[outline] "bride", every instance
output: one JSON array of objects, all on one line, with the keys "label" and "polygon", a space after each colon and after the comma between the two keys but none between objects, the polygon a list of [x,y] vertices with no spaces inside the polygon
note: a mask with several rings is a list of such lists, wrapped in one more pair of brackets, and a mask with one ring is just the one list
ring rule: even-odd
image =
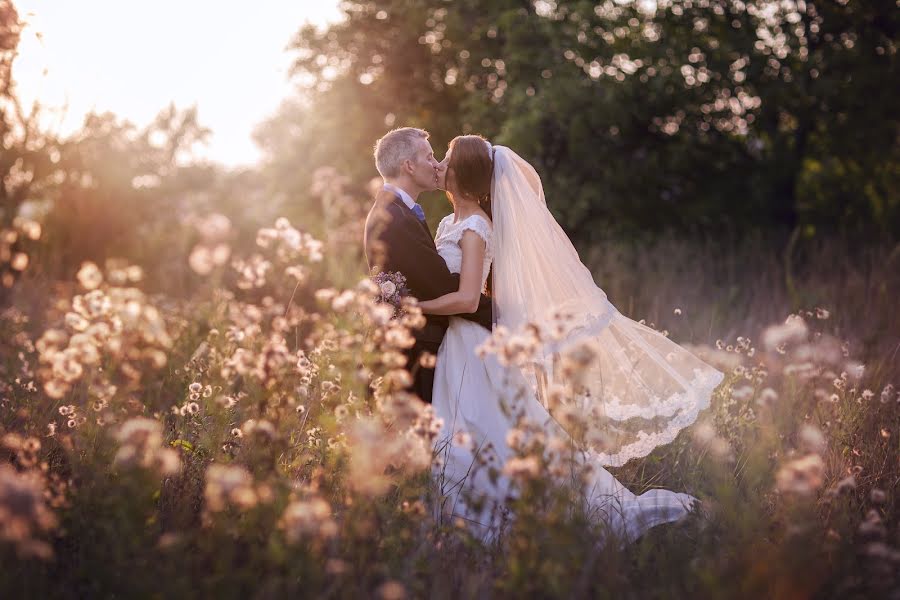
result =
[{"label": "bride", "polygon": [[509,148],[492,145],[480,136],[466,135],[453,139],[439,169],[440,187],[446,190],[454,209],[438,226],[434,244],[451,272],[460,274],[459,290],[419,304],[425,314],[450,315],[475,311],[482,290],[493,297],[494,335],[476,323],[453,316],[438,352],[433,391],[433,411],[445,423],[436,445],[440,456],[435,468],[441,485],[442,512],[466,520],[473,532],[487,542],[503,527],[509,498],[517,493],[509,470],[477,468],[485,463],[499,468],[515,464],[517,442],[528,428],[543,438],[576,449],[575,461],[586,469],[586,506],[602,516],[608,531],[622,543],[633,541],[651,527],[683,518],[697,499],[691,495],[656,488],[635,496],[602,466],[619,466],[673,440],[680,430],[693,423],[724,376],[661,334],[620,314],[597,285],[546,205],[540,178],[532,166]]}]

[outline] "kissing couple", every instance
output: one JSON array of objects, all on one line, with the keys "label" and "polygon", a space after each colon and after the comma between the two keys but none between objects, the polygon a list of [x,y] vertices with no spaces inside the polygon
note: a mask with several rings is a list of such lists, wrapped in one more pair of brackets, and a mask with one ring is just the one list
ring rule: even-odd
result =
[{"label": "kissing couple", "polygon": [[[375,165],[384,181],[365,222],[364,245],[369,269],[401,273],[427,320],[406,355],[413,382],[410,390],[432,406],[443,427],[436,441],[435,477],[439,480],[441,517],[462,518],[484,542],[497,537],[510,515],[508,499],[518,493],[510,470],[473,468],[487,463],[500,468],[516,463],[515,441],[524,428],[548,440],[547,447],[576,448],[575,458],[588,472],[584,503],[603,518],[608,533],[626,544],[657,524],[681,520],[699,500],[688,494],[656,488],[635,496],[602,466],[620,466],[672,441],[680,430],[694,422],[724,375],[660,333],[621,314],[608,300],[547,206],[540,177],[532,165],[509,148],[472,134],[455,137],[442,160],[437,162],[426,131],[406,126],[386,133],[375,145]],[[454,211],[441,220],[433,237],[417,199],[421,192],[444,189]],[[517,358],[483,349],[504,338],[515,346]]]}]

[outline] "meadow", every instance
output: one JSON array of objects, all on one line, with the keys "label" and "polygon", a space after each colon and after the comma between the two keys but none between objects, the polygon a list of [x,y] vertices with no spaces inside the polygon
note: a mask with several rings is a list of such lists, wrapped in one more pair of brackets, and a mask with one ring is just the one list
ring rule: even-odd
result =
[{"label": "meadow", "polygon": [[[497,465],[514,475],[520,494],[513,504],[516,515],[498,543],[484,547],[461,524],[442,517],[440,486],[430,475],[436,453],[438,427],[430,407],[401,390],[408,378],[401,352],[418,317],[414,307],[399,321],[374,300],[356,240],[361,222],[346,222],[320,239],[280,217],[243,245],[227,216],[212,213],[188,219],[167,234],[185,241],[161,263],[148,254],[145,265],[111,256],[101,263],[84,261],[70,279],[53,279],[54,241],[37,223],[20,219],[3,234],[7,294],[2,316],[2,450],[6,458],[0,472],[0,527],[3,597],[551,597],[894,598],[900,592],[897,505],[900,398],[898,391],[898,249],[878,246],[862,253],[836,239],[793,240],[790,255],[775,255],[770,239],[724,245],[660,237],[648,242],[612,238],[582,255],[619,309],[672,337],[727,373],[709,408],[671,444],[611,471],[636,494],[657,485],[700,496],[704,506],[677,524],[658,526],[625,548],[597,544],[604,524],[577,506],[578,486],[549,485],[544,469],[554,461],[550,444],[521,429],[516,453],[540,468]],[[346,194],[335,181],[315,191],[337,208]],[[166,282],[191,280],[188,290]]]},{"label": "meadow", "polygon": [[[89,112],[78,130],[58,132],[59,114],[38,99],[27,104],[17,87],[20,55],[44,35],[30,24],[31,9],[0,3],[0,598],[649,598],[900,599],[900,167],[900,107],[884,84],[899,80],[897,54],[900,14],[895,1],[743,0],[453,0],[342,0],[338,19],[318,27],[301,22],[279,51],[289,54],[291,94],[253,132],[259,163],[231,168],[197,156],[210,134],[206,114],[248,117],[242,98],[264,95],[240,69],[272,70],[273,64],[233,65],[219,51],[254,45],[196,11],[193,20],[152,4],[157,22],[176,25],[195,50],[167,63],[156,44],[136,43],[125,25],[99,9],[71,24],[73,85],[141,80],[171,74],[171,93],[214,95],[213,105],[163,107],[152,121],[135,124],[116,112]],[[727,374],[707,409],[672,442],[610,471],[635,494],[658,487],[691,493],[703,502],[683,521],[656,527],[629,545],[606,544],[604,521],[579,503],[584,479],[557,443],[522,423],[506,438],[516,455],[507,463],[475,466],[514,478],[513,518],[495,544],[481,544],[463,523],[446,516],[439,449],[466,439],[443,440],[432,408],[404,391],[410,377],[403,353],[422,318],[413,302],[401,319],[376,301],[362,254],[363,223],[374,194],[373,142],[399,125],[426,128],[439,159],[455,135],[472,132],[514,149],[540,173],[549,207],[616,308],[684,345]],[[432,230],[450,207],[439,192],[421,198]],[[531,343],[516,332],[493,348],[511,360]],[[81,46],[116,51],[116,69],[100,70]],[[239,5],[237,19],[261,26],[266,18]],[[144,101],[140,85],[122,97]]]}]

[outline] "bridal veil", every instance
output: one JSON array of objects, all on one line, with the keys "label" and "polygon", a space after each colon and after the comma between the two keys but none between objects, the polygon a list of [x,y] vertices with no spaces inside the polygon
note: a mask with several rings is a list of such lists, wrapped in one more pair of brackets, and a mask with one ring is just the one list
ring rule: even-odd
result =
[{"label": "bridal veil", "polygon": [[619,466],[631,459],[645,456],[656,447],[671,442],[679,431],[695,421],[699,412],[708,406],[713,389],[722,381],[723,374],[658,332],[619,313],[599,286],[547,206],[540,178],[533,167],[508,147],[493,146],[492,212],[495,248],[492,287],[495,328],[489,344],[501,352],[504,364],[517,371],[517,379],[525,382],[557,421],[603,465]]}]

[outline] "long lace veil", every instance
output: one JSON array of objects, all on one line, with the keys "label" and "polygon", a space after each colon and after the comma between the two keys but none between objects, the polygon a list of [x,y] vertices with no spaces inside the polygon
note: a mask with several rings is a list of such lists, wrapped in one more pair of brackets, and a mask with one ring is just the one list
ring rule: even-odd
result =
[{"label": "long lace veil", "polygon": [[708,406],[711,390],[721,382],[722,374],[658,332],[620,314],[597,285],[569,239],[548,209],[539,175],[529,163],[506,146],[493,146],[492,212],[494,237],[494,254],[492,291],[495,326],[494,343],[508,333],[504,362],[515,369],[554,418],[604,465],[616,466],[649,453],[654,447],[672,441],[679,431],[696,420],[698,412]]}]

